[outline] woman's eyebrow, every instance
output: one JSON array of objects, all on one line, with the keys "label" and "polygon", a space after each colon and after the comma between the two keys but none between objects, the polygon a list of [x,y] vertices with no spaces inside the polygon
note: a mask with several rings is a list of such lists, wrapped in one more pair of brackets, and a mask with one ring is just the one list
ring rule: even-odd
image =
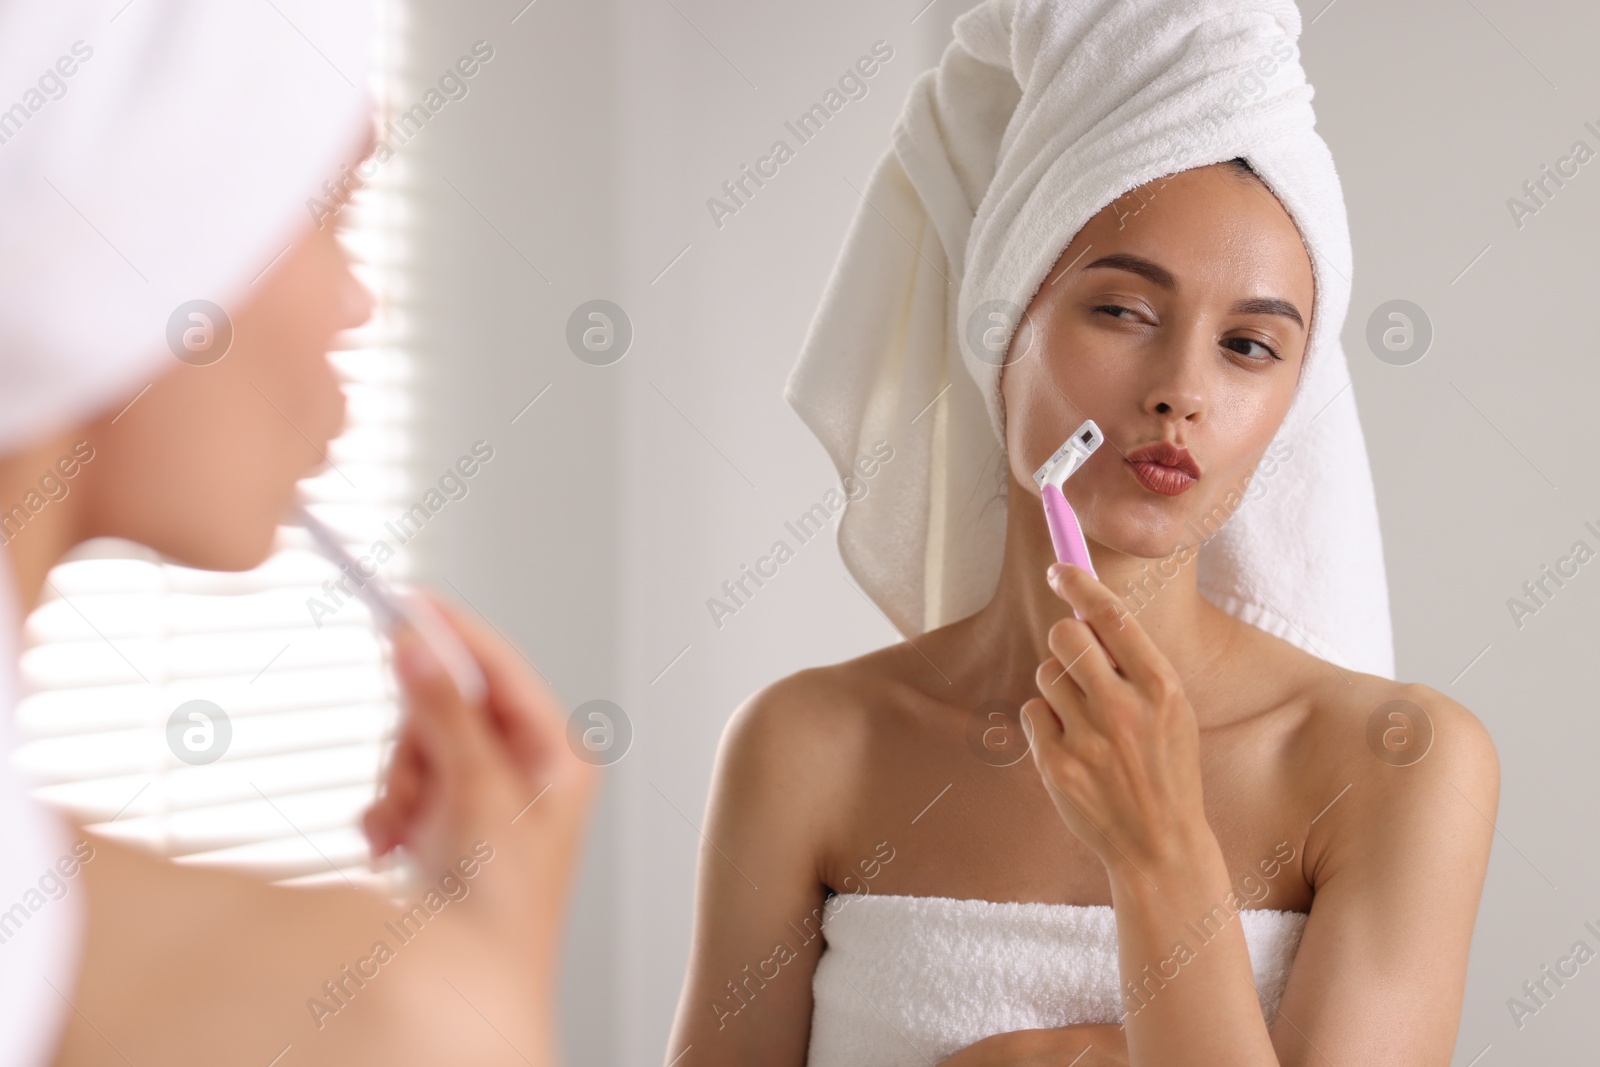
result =
[{"label": "woman's eyebrow", "polygon": [[[1130,253],[1111,253],[1087,264],[1081,269],[1107,268],[1124,270],[1140,275],[1159,287],[1169,291],[1177,291],[1177,280],[1172,273],[1155,262]],[[1283,299],[1262,297],[1245,299],[1236,302],[1229,310],[1236,314],[1272,314],[1288,318],[1304,329],[1304,320],[1295,305]]]},{"label": "woman's eyebrow", "polygon": [[1301,315],[1294,304],[1278,298],[1254,298],[1237,301],[1230,309],[1231,313],[1244,314],[1267,314],[1278,315],[1289,318],[1304,330],[1305,326]]},{"label": "woman's eyebrow", "polygon": [[1085,265],[1082,269],[1087,270],[1102,267],[1125,270],[1142,276],[1157,286],[1170,291],[1175,291],[1177,287],[1176,278],[1170,271],[1148,259],[1129,253],[1113,253],[1099,258]]}]

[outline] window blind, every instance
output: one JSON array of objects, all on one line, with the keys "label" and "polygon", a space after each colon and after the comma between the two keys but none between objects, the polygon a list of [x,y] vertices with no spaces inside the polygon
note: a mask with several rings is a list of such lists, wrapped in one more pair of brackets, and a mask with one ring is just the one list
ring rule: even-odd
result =
[{"label": "window blind", "polygon": [[[39,782],[37,794],[107,835],[146,843],[180,862],[230,866],[290,884],[346,880],[384,890],[394,879],[370,868],[358,817],[375,794],[377,772],[397,722],[397,691],[369,612],[359,601],[343,601],[333,614],[314,619],[307,600],[329,601],[322,583],[340,576],[299,527],[280,527],[272,556],[253,571],[228,575],[166,563],[144,547],[104,538],[81,547],[52,570],[40,604],[24,625],[16,764]],[[404,282],[408,268],[406,160],[402,152],[385,161],[339,215],[340,236],[376,301],[370,323],[340,336],[331,355],[347,397],[347,426],[328,447],[329,466],[301,484],[301,498],[360,555],[409,501],[413,363],[408,352]],[[377,0],[373,87],[381,126],[399,100],[406,29],[402,0]],[[169,721],[181,706],[198,699],[220,708],[223,716],[181,717],[203,751],[200,761],[170,736]],[[383,564],[385,579],[405,580],[408,562],[403,554]]]}]

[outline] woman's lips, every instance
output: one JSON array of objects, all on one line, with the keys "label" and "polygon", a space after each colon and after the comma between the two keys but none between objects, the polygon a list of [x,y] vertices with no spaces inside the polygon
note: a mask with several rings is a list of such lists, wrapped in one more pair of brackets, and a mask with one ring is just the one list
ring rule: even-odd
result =
[{"label": "woman's lips", "polygon": [[1138,481],[1148,489],[1161,495],[1176,496],[1189,488],[1198,480],[1179,468],[1149,461],[1128,461],[1128,465]]}]

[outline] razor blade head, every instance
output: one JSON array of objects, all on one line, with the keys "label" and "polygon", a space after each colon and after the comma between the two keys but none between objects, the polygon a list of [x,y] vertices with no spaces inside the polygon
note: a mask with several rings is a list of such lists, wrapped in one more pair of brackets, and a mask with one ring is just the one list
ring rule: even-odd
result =
[{"label": "razor blade head", "polygon": [[1061,446],[1034,474],[1034,480],[1041,489],[1047,484],[1053,484],[1060,488],[1068,478],[1104,441],[1103,434],[1092,420],[1085,420]]}]

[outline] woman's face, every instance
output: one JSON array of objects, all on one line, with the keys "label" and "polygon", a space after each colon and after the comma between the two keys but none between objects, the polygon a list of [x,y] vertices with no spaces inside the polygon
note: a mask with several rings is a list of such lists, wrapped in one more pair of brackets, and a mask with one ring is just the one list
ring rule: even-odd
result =
[{"label": "woman's face", "polygon": [[[1030,304],[1000,377],[1012,478],[1036,494],[1033,473],[1085,418],[1093,418],[1107,440],[1067,482],[1065,492],[1088,538],[1116,551],[1143,558],[1163,558],[1200,540],[1188,523],[1210,535],[1232,511],[1291,405],[1304,355],[1312,313],[1313,281],[1310,260],[1290,216],[1260,181],[1226,163],[1188,170],[1132,191],[1094,216],[1068,245]],[[1141,481],[1125,454],[1162,440],[1189,450],[1201,476],[1176,496],[1157,492]]]},{"label": "woman's face", "polygon": [[372,297],[353,274],[333,226],[308,230],[266,274],[253,283],[243,303],[230,310],[234,332],[231,346],[217,363],[195,367],[177,360],[121,415],[117,404],[83,430],[96,452],[82,472],[93,484],[84,495],[84,536],[116,536],[142,543],[179,562],[208,569],[239,570],[257,566],[270,552],[275,531],[292,500],[296,481],[323,465],[328,442],[342,429],[345,399],[326,356],[336,333],[368,320]]}]

